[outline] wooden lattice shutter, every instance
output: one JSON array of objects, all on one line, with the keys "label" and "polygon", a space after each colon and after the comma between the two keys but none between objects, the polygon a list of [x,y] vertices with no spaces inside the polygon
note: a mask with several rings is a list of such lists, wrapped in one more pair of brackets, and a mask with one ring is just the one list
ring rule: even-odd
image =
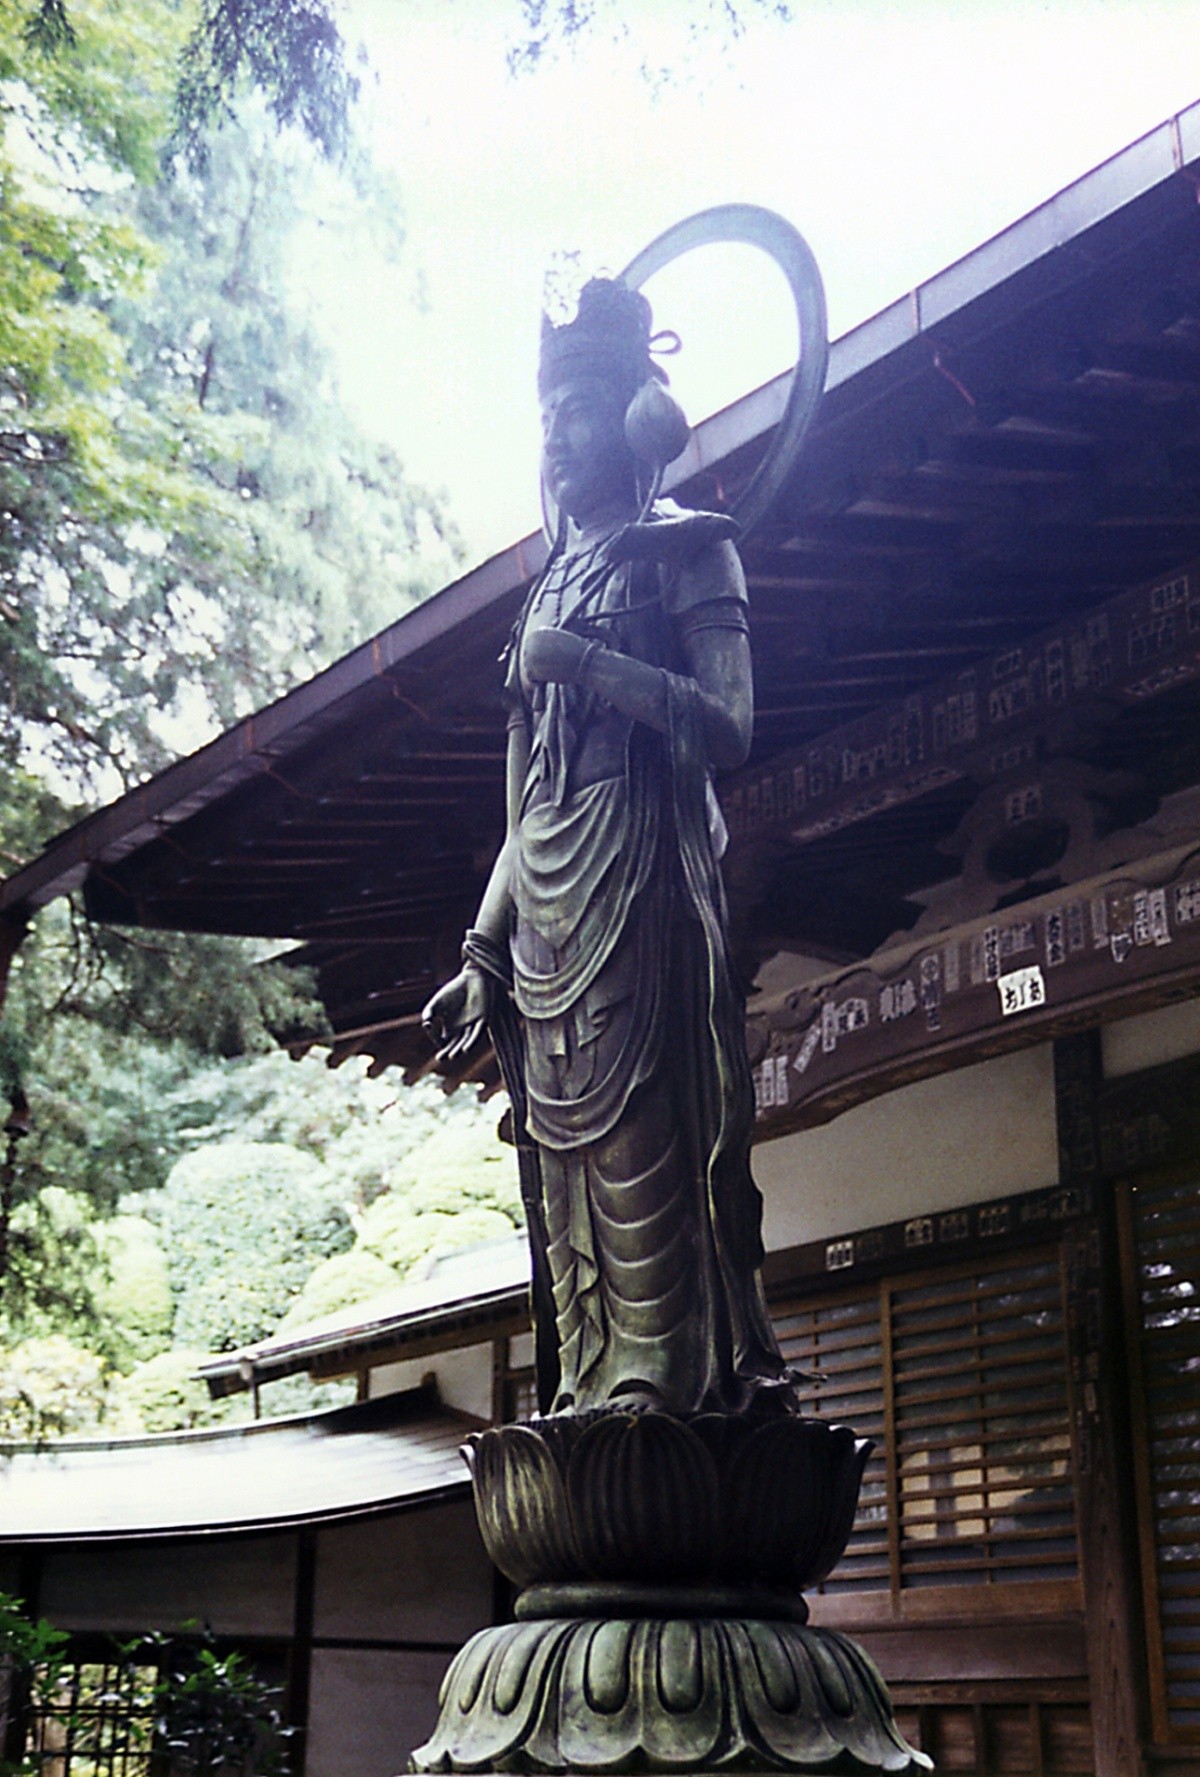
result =
[{"label": "wooden lattice shutter", "polygon": [[895,1595],[929,1587],[1077,1581],[1062,1281],[1056,1248],[948,1270],[884,1279],[876,1286],[789,1303],[778,1311],[776,1325],[789,1363],[814,1375],[803,1387],[805,1409],[845,1423],[876,1439],[847,1556],[826,1585],[827,1591],[890,1590]]},{"label": "wooden lattice shutter", "polygon": [[902,1587],[1072,1578],[1076,1569],[1074,1510],[1070,1474],[1070,1440],[1061,1279],[1057,1252],[928,1282],[892,1286],[890,1306],[896,1479],[900,1525],[900,1571]]},{"label": "wooden lattice shutter", "polygon": [[1200,1180],[1175,1176],[1125,1190],[1119,1195],[1129,1322],[1136,1335],[1130,1342],[1136,1471],[1155,1739],[1167,1743],[1200,1743]]},{"label": "wooden lattice shutter", "polygon": [[835,1574],[823,1589],[842,1591],[888,1589],[890,1577],[886,1461],[884,1446],[885,1418],[883,1344],[878,1290],[784,1307],[775,1316],[776,1331],[787,1362],[810,1379],[800,1384],[803,1410],[852,1427],[860,1435],[876,1440],[864,1475],[856,1520],[847,1550]]}]

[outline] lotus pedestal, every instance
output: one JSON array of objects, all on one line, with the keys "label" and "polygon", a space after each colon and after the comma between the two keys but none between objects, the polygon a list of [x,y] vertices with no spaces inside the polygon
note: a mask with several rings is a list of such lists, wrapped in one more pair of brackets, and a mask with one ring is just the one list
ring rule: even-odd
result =
[{"label": "lotus pedestal", "polygon": [[495,1428],[472,1439],[469,1454],[481,1533],[493,1561],[519,1587],[515,1622],[480,1631],[457,1655],[443,1683],[438,1728],[412,1760],[417,1772],[606,1773],[751,1771],[914,1772],[931,1763],[900,1737],[882,1679],[867,1656],[848,1637],[809,1625],[802,1590],[820,1583],[840,1558],[850,1533],[869,1445],[845,1429],[809,1419],[608,1411]]}]

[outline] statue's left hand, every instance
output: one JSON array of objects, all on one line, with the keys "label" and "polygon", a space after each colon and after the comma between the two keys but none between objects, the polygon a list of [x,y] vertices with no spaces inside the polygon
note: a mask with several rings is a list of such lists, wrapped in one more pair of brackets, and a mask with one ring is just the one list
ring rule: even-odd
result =
[{"label": "statue's left hand", "polygon": [[589,645],[585,639],[570,631],[553,628],[542,628],[527,632],[522,645],[522,667],[526,677],[535,682],[575,683]]}]

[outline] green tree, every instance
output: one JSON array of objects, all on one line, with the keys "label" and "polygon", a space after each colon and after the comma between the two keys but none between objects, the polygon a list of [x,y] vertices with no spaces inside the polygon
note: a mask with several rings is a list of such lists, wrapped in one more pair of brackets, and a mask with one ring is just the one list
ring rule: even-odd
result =
[{"label": "green tree", "polygon": [[394,1266],[358,1243],[351,1250],[324,1260],[314,1268],[280,1324],[280,1332],[305,1327],[329,1315],[384,1295],[398,1286],[402,1280],[401,1273]]},{"label": "green tree", "polygon": [[[278,126],[295,125],[327,156],[337,156],[344,144],[358,83],[348,70],[337,0],[203,0],[196,13],[181,57],[175,104],[176,123],[172,141],[195,166],[204,164],[212,128],[230,117],[237,99],[249,89],[261,94]],[[549,51],[599,31],[624,38],[631,28],[626,0],[514,0],[510,64],[516,72],[535,69]],[[756,16],[793,17],[790,0],[693,0],[680,11],[680,52],[702,35],[736,39]],[[75,0],[36,0],[25,18],[26,41],[49,55],[74,44]]]},{"label": "green tree", "polygon": [[[289,239],[319,177],[313,152],[296,136],[275,136],[252,105],[219,134],[204,172],[159,175],[156,153],[167,131],[171,51],[179,40],[179,11],[162,0],[111,8],[96,0],[75,0],[76,42],[47,59],[22,51],[14,0],[0,0],[0,425],[0,760],[50,755],[73,783],[86,787],[107,765],[128,782],[161,765],[171,753],[171,724],[224,725],[326,663],[428,591],[453,549],[435,503],[407,484],[393,454],[360,438],[342,416],[329,366],[285,278]],[[402,240],[393,194],[356,154],[326,199]]]},{"label": "green tree", "polygon": [[39,1441],[95,1430],[103,1417],[107,1401],[107,1381],[104,1360],[91,1350],[74,1344],[62,1334],[53,1334],[24,1340],[10,1350],[0,1351],[0,1440]]},{"label": "green tree", "polygon": [[388,1170],[388,1189],[375,1196],[359,1219],[353,1249],[319,1264],[310,1274],[282,1323],[286,1329],[301,1327],[325,1315],[375,1297],[405,1281],[416,1281],[433,1260],[449,1253],[510,1236],[523,1226],[515,1152],[498,1140],[496,1107],[466,1103],[453,1115],[444,1115],[404,1152],[394,1156]]},{"label": "green tree", "polygon": [[175,1310],[174,1343],[209,1351],[229,1349],[261,1338],[278,1323],[317,1261],[349,1246],[353,1237],[346,1211],[332,1198],[329,1176],[318,1160],[284,1144],[224,1142],[198,1149],[175,1164],[166,1184],[160,1214]]},{"label": "green tree", "polygon": [[404,238],[391,192],[360,159],[337,181],[316,166],[312,151],[296,137],[277,137],[250,111],[215,139],[206,172],[161,181],[142,195],[139,219],[164,252],[152,306],[127,298],[116,312],[131,343],[132,390],[169,431],[175,451],[189,458],[200,492],[189,524],[176,527],[167,549],[156,526],[131,572],[145,610],[169,617],[172,647],[153,653],[159,696],[174,701],[185,688],[194,705],[202,687],[211,724],[227,724],[336,657],[432,590],[458,548],[435,502],[407,482],[393,452],[359,437],[342,413],[328,358],[290,297],[286,263],[290,240],[320,181],[327,206],[359,211],[362,225],[384,230],[396,251]]},{"label": "green tree", "polygon": [[104,1266],[96,1289],[96,1306],[104,1322],[116,1364],[123,1372],[164,1352],[171,1342],[172,1305],[167,1258],[155,1226],[143,1216],[122,1214],[96,1222],[93,1235]]},{"label": "green tree", "polygon": [[113,1388],[118,1416],[151,1434],[206,1428],[237,1418],[248,1418],[248,1406],[243,1396],[229,1401],[213,1401],[206,1386],[196,1374],[207,1353],[196,1349],[180,1348],[163,1352],[137,1365],[129,1375],[116,1380]]},{"label": "green tree", "polygon": [[105,1271],[103,1255],[95,1239],[93,1210],[85,1196],[56,1185],[45,1187],[16,1206],[7,1229],[6,1263],[0,1293],[0,1346],[11,1347],[27,1339],[61,1334],[87,1343],[108,1358],[96,1295]]},{"label": "green tree", "polygon": [[[519,1223],[515,1158],[495,1137],[499,1109],[462,1092],[448,1099],[432,1080],[407,1089],[394,1076],[372,1080],[361,1060],[331,1071],[316,1052],[297,1062],[278,1049],[231,1062],[202,1061],[187,1047],[121,1040],[76,1017],[53,1019],[53,1081],[31,1070],[33,1125],[21,1163],[23,1194],[14,1214],[7,1274],[0,1289],[0,1346],[55,1331],[98,1352],[119,1372],[151,1357],[175,1337],[175,1303],[194,1260],[193,1238],[232,1241],[228,1276],[238,1273],[239,1201],[222,1189],[228,1144],[247,1145],[270,1177],[275,1156],[304,1170],[333,1205],[347,1245],[349,1221],[363,1231],[353,1251],[328,1259],[327,1224],[317,1215],[315,1244],[298,1254],[286,1302],[270,1293],[262,1325],[286,1310],[290,1327],[392,1288],[427,1256],[503,1233]],[[217,1175],[209,1207],[178,1221],[161,1191],[177,1162],[194,1154]],[[202,1336],[178,1335],[203,1350],[238,1339],[236,1316],[226,1325],[219,1281],[212,1288]],[[159,1369],[152,1369],[144,1386],[152,1395],[158,1386]],[[167,1267],[177,1276],[174,1296],[164,1278]],[[251,1280],[248,1272],[237,1286],[238,1301]]]},{"label": "green tree", "polygon": [[87,1195],[49,1184],[15,1208],[9,1225],[7,1267],[0,1288],[0,1354],[32,1340],[61,1337],[88,1348],[109,1368],[125,1371],[170,1343],[172,1308],[165,1255],[157,1231],[143,1216],[100,1217]]},{"label": "green tree", "polygon": [[205,1630],[197,1646],[154,1635],[126,1649],[127,1657],[145,1659],[148,1652],[159,1652],[162,1664],[151,1694],[155,1709],[155,1736],[167,1755],[171,1771],[196,1777],[283,1777],[292,1766],[288,1749],[296,1729],[286,1726],[280,1705],[283,1692],[259,1679],[244,1653],[222,1651],[210,1630]]},{"label": "green tree", "polygon": [[[319,169],[302,140],[273,136],[252,108],[220,136],[205,173],[161,174],[177,56],[190,15],[170,0],[72,0],[69,32],[45,55],[26,41],[27,7],[0,0],[0,828],[4,862],[17,865],[77,813],[89,786],[139,778],[168,759],[186,721],[193,739],[285,689],[422,595],[439,575],[422,558],[454,548],[435,506],[405,483],[394,457],[357,436],[342,415],[327,363],[286,285],[287,242]],[[53,912],[48,944],[24,947],[24,999],[7,1032],[8,1072],[36,1047],[52,1013],[71,1012],[111,1030],[182,1036],[205,1052],[239,1053],[311,1024],[312,998],[285,970],[246,970],[244,951],[220,940],[94,932]],[[326,201],[401,240],[393,194],[358,156],[337,176],[324,172]],[[45,781],[48,762],[58,771],[58,794]]]},{"label": "green tree", "polygon": [[436,1129],[394,1169],[390,1181],[391,1197],[402,1200],[415,1214],[470,1208],[497,1212],[513,1227],[523,1226],[515,1149],[499,1140],[497,1109],[480,1106],[465,1129],[446,1123]]},{"label": "green tree", "polygon": [[[73,0],[58,32],[44,7],[31,42],[29,5],[0,1],[0,854],[11,869],[81,812],[89,789],[138,778],[165,761],[189,721],[194,736],[232,719],[338,654],[429,589],[454,546],[435,506],[405,483],[395,458],[355,435],[285,274],[290,233],[320,180],[322,202],[401,243],[394,193],[354,154],[335,174],[297,134],[274,135],[252,103],[226,124],[203,169],[163,174],[179,51],[200,14],[171,0]],[[284,968],[248,967],[246,947],[218,939],[99,931],[60,906],[43,914],[18,963],[0,1044],[0,1087],[27,1096],[34,1121],[16,1172],[17,1199],[36,1206],[46,1183],[65,1183],[110,1210],[125,1192],[159,1186],[183,1148],[174,1131],[198,1056],[253,1054],[285,1036],[321,1030],[307,984]],[[9,1304],[18,1321],[38,1291],[35,1227],[8,1228],[8,1206],[0,1207],[0,1246],[10,1263]]]},{"label": "green tree", "polygon": [[[23,11],[10,0],[0,0],[0,424],[0,757],[17,758],[28,720],[68,734],[83,712],[77,683],[89,643],[89,624],[55,650],[55,630],[77,613],[77,592],[87,587],[102,605],[111,599],[96,545],[98,530],[114,530],[152,502],[158,510],[183,509],[184,481],[167,461],[158,471],[138,436],[153,416],[123,414],[118,396],[125,352],[106,309],[118,291],[145,289],[153,256],[150,244],[123,213],[123,185],[150,176],[169,98],[170,48],[178,29],[173,13],[101,21],[98,8],[80,9],[74,47],[50,58],[31,53],[22,33]],[[157,23],[164,37],[150,52],[146,27]]]}]

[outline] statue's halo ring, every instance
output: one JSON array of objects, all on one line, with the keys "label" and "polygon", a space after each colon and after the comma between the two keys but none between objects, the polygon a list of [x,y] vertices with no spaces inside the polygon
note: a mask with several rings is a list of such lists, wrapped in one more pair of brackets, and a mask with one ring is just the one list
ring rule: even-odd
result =
[{"label": "statue's halo ring", "polygon": [[639,289],[658,271],[697,247],[717,243],[747,244],[765,251],[783,271],[792,296],[799,332],[800,354],[793,371],[783,415],[762,461],[729,509],[745,536],[760,521],[787,480],[824,388],[828,356],[826,309],[822,280],[814,255],[796,228],[778,213],[754,204],[734,203],[709,208],[673,225],[641,251],[619,275],[631,288]]}]

